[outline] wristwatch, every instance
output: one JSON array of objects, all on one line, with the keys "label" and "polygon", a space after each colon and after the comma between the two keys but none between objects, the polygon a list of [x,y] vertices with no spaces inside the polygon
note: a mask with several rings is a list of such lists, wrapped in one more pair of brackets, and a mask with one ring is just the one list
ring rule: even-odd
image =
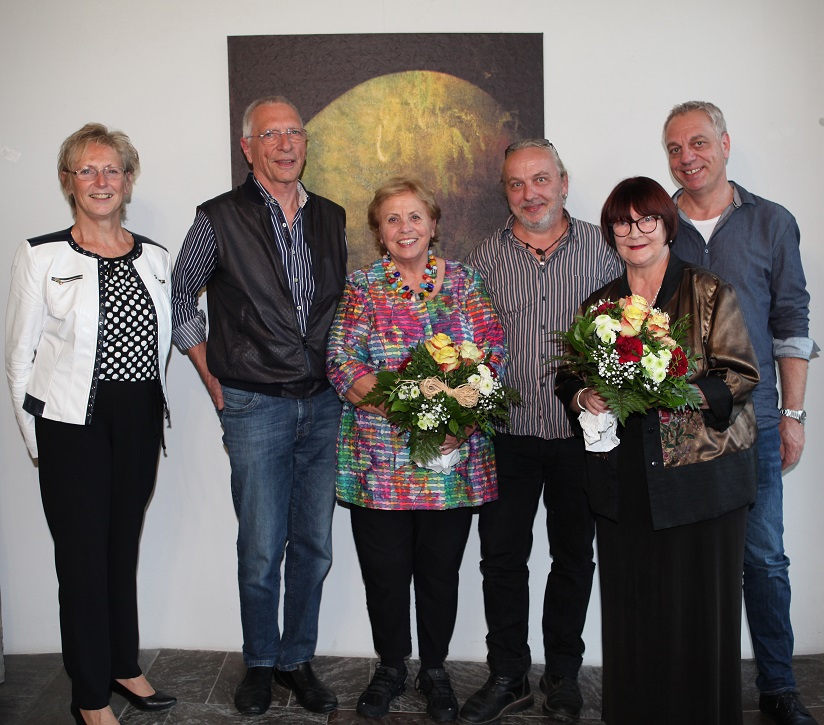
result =
[{"label": "wristwatch", "polygon": [[783,416],[795,419],[796,420],[803,425],[806,420],[807,414],[805,410],[799,410],[787,409],[783,408],[779,409],[779,413]]}]

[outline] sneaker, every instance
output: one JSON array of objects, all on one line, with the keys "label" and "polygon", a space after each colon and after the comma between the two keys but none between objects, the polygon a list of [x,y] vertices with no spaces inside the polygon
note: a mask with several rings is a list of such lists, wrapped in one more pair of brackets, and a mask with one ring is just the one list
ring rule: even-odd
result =
[{"label": "sneaker", "polygon": [[449,676],[443,668],[434,668],[419,672],[416,681],[415,688],[427,698],[427,704],[426,713],[436,722],[447,722],[455,720],[458,714],[458,703],[451,685]]},{"label": "sneaker", "polygon": [[552,675],[545,672],[540,682],[540,688],[546,696],[542,709],[544,713],[561,722],[573,722],[579,719],[583,706],[583,697],[577,679],[561,675]]},{"label": "sneaker", "polygon": [[471,696],[460,710],[460,720],[470,725],[483,725],[496,722],[503,714],[519,712],[529,708],[535,703],[526,674],[519,677],[510,677],[496,676],[493,672],[481,689]]},{"label": "sneaker", "polygon": [[400,674],[395,668],[385,667],[378,663],[375,672],[369,685],[359,698],[356,708],[357,712],[365,717],[378,718],[385,716],[388,712],[390,703],[396,696],[404,692],[407,675],[407,670],[405,666]]},{"label": "sneaker", "polygon": [[804,706],[797,691],[789,691],[772,695],[761,694],[759,700],[759,708],[762,713],[772,720],[780,725],[818,725],[816,720]]}]

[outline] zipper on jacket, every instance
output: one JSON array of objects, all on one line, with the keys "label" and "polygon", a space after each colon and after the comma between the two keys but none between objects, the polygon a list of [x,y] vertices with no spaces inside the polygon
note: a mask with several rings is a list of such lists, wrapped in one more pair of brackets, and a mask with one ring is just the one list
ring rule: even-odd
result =
[{"label": "zipper on jacket", "polygon": [[55,282],[61,285],[70,282],[78,280],[83,278],[83,274],[79,274],[69,277],[51,277],[51,281]]}]

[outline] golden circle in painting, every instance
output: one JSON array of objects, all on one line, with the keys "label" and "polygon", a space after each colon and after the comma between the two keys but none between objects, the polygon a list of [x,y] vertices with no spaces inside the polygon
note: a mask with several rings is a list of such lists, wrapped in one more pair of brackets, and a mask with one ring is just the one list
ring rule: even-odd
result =
[{"label": "golden circle in painting", "polygon": [[435,253],[460,260],[477,242],[505,223],[508,212],[499,182],[505,148],[516,138],[517,116],[473,84],[451,75],[427,71],[412,71],[376,77],[357,86],[332,102],[308,122],[309,144],[308,160],[302,179],[307,188],[346,207],[350,270],[366,266],[380,255],[366,221],[366,211],[375,189],[391,176],[400,174],[417,176],[432,187],[443,213],[439,231],[440,241]]}]

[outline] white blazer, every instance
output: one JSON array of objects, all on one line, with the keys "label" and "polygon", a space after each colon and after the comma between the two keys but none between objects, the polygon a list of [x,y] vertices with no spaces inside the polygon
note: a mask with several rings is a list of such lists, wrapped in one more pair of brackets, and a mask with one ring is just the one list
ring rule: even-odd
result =
[{"label": "white blazer", "polygon": [[[18,249],[12,267],[12,278],[6,317],[5,360],[15,415],[32,459],[38,456],[33,412],[48,419],[74,424],[90,424],[93,405],[92,393],[95,371],[99,364],[100,296],[97,259],[80,253],[70,246],[70,229],[23,242]],[[143,250],[132,262],[154,305],[158,322],[158,364],[164,399],[168,400],[166,393],[165,367],[171,345],[171,259],[166,249],[144,237],[133,235]]]}]

